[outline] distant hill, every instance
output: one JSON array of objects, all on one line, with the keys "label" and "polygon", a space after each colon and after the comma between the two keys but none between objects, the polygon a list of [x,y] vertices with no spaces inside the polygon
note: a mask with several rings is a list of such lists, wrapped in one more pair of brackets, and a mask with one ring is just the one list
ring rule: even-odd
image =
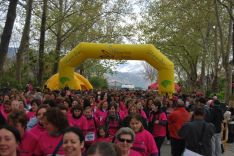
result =
[{"label": "distant hill", "polygon": [[143,75],[139,72],[116,72],[116,73],[112,75],[110,74],[106,74],[105,77],[107,80],[109,84],[109,85],[114,83],[118,85],[118,86],[122,84],[132,84],[136,87],[138,87],[146,89],[150,83],[150,82],[144,79]]}]

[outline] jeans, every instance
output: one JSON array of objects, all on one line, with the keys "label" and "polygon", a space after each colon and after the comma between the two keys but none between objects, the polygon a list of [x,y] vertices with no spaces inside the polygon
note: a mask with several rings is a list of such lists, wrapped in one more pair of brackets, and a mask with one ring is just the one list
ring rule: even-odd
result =
[{"label": "jeans", "polygon": [[222,153],[221,148],[221,133],[215,133],[212,138],[211,142],[212,146],[212,156],[221,156]]}]

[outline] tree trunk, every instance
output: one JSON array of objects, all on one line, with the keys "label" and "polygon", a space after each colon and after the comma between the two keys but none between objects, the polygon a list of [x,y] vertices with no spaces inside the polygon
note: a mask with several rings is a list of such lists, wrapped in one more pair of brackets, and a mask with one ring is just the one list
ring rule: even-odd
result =
[{"label": "tree trunk", "polygon": [[206,67],[206,56],[208,52],[208,44],[209,44],[208,42],[210,34],[210,30],[211,28],[210,23],[208,23],[207,28],[206,35],[204,36],[202,32],[203,43],[203,47],[202,60],[201,74],[200,87],[203,93],[206,93],[206,85],[208,85],[204,82],[206,82],[206,73],[205,75]]},{"label": "tree trunk", "polygon": [[43,81],[44,64],[44,46],[45,38],[46,24],[47,8],[47,1],[49,0],[43,0],[43,8],[41,24],[40,33],[39,50],[39,59],[38,64],[39,62],[38,80],[38,85],[41,86]]},{"label": "tree trunk", "polygon": [[225,96],[224,99],[225,97],[225,102],[228,103],[229,103],[229,99],[231,94],[231,76],[232,78],[231,70],[231,66],[228,62],[226,66],[225,69],[226,67],[225,72],[225,78],[226,80],[224,94],[225,92]]},{"label": "tree trunk", "polygon": [[224,68],[225,72],[225,87],[224,91],[225,97],[225,102],[229,102],[229,99],[231,91],[231,73],[229,62],[230,49],[231,37],[231,33],[232,21],[230,17],[229,30],[229,32],[227,40],[227,48],[225,51],[224,44],[224,38],[223,31],[220,18],[219,15],[218,9],[217,0],[214,0],[215,12],[215,14],[217,22],[217,27],[219,35],[220,41],[220,49],[222,57],[222,64]]},{"label": "tree trunk", "polygon": [[188,76],[187,77],[189,78],[188,82],[190,83],[187,83],[191,85],[189,85],[190,87],[190,91],[195,91],[199,89],[198,87],[197,80],[197,72],[196,68],[192,67],[189,69],[191,70]]},{"label": "tree trunk", "polygon": [[215,39],[214,43],[215,47],[214,54],[214,65],[213,69],[212,82],[212,91],[216,93],[218,92],[218,67],[219,69],[218,65],[219,67],[218,63],[219,65],[218,50],[218,39],[217,30],[217,26],[214,31],[215,31],[214,33],[215,35]]},{"label": "tree trunk", "polygon": [[4,63],[6,59],[9,44],[12,33],[12,28],[13,30],[14,23],[16,16],[16,11],[18,0],[11,0],[9,3],[8,9],[7,16],[5,24],[1,38],[0,49],[0,75],[3,75]]},{"label": "tree trunk", "polygon": [[[63,22],[64,21],[60,20],[57,27],[56,45],[55,54],[55,59],[53,71],[53,74],[56,74],[58,70],[58,64],[60,56],[61,47],[62,41],[62,26]],[[63,0],[59,0],[59,13],[60,15],[59,17],[60,19],[63,14]]]},{"label": "tree trunk", "polygon": [[21,83],[21,75],[22,77],[21,73],[22,57],[23,56],[25,52],[29,50],[29,40],[30,26],[31,18],[32,6],[33,0],[29,0],[27,1],[26,16],[25,23],[22,36],[20,44],[18,51],[16,55],[16,81],[17,79],[20,85]]},{"label": "tree trunk", "polygon": [[232,32],[232,28],[233,22],[230,17],[229,30],[227,44],[226,51],[225,62],[226,62],[224,66],[225,68],[225,77],[227,80],[226,79],[225,94],[226,92],[225,97],[225,102],[228,103],[229,103],[229,99],[231,95],[232,89],[232,75],[231,64],[229,62],[229,57],[231,49]]}]

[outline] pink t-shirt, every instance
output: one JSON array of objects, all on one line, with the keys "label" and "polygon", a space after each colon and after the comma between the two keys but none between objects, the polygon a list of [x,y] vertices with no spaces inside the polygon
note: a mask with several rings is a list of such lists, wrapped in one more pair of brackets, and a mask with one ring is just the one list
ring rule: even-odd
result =
[{"label": "pink t-shirt", "polygon": [[100,138],[96,138],[98,139],[94,142],[112,142],[112,139],[114,138],[110,137],[104,137],[106,138],[101,137]]},{"label": "pink t-shirt", "polygon": [[35,126],[30,130],[29,130],[33,135],[34,133],[34,135],[36,138],[38,140],[42,133],[46,132],[46,129],[42,126],[38,124]]},{"label": "pink t-shirt", "polygon": [[[154,137],[158,137],[159,136],[163,137],[166,136],[166,126],[160,124],[154,123],[153,134]],[[157,114],[155,117],[157,118],[155,119],[163,122],[167,121],[166,113],[165,112],[161,112],[163,113]]]},{"label": "pink t-shirt", "polygon": [[118,113],[121,120],[123,120],[126,116],[125,112],[121,110],[120,109]]},{"label": "pink t-shirt", "polygon": [[1,105],[0,110],[0,112],[6,121],[7,121],[8,115],[10,113],[5,112],[4,109],[3,105]]},{"label": "pink t-shirt", "polygon": [[[49,135],[50,134],[46,131],[47,132],[42,133],[41,137],[39,138],[37,146],[34,153],[35,153],[36,156],[47,156],[53,154],[54,151],[56,147],[62,139],[63,137],[63,135],[58,136],[56,137]],[[64,152],[62,146],[58,149],[57,155],[64,155]]]},{"label": "pink t-shirt", "polygon": [[105,124],[107,125],[108,129],[108,134],[113,137],[114,137],[120,126],[120,122],[121,122],[120,118],[116,119],[112,119],[108,117],[105,119]]},{"label": "pink t-shirt", "polygon": [[35,117],[36,113],[34,112],[29,111],[28,113],[27,111],[27,116],[28,120],[29,120],[34,117]]},{"label": "pink t-shirt", "polygon": [[130,149],[130,151],[128,155],[129,156],[140,156],[142,155],[138,152],[134,150]]},{"label": "pink t-shirt", "polygon": [[68,116],[68,121],[70,126],[74,126],[79,128],[83,131],[84,135],[87,128],[87,118],[86,120],[85,116],[82,115],[81,117],[77,119],[72,117],[73,116]]},{"label": "pink t-shirt", "polygon": [[20,153],[20,156],[32,156],[35,149],[37,145],[37,140],[35,136],[35,135],[30,132],[25,131],[24,135],[23,136],[20,144],[18,148]]},{"label": "pink t-shirt", "polygon": [[146,119],[147,119],[147,117],[145,111],[141,109],[140,112],[141,116]]},{"label": "pink t-shirt", "polygon": [[103,125],[107,116],[108,111],[103,111],[99,109],[94,113],[94,115],[99,121],[100,125]]},{"label": "pink t-shirt", "polygon": [[124,102],[120,102],[119,105],[120,110],[123,110],[121,111],[127,112],[128,110],[128,109],[125,104]]},{"label": "pink t-shirt", "polygon": [[96,135],[97,133],[97,127],[95,126],[98,126],[97,123],[96,119],[92,117],[93,118],[87,119],[87,128],[84,136],[85,138],[85,144],[88,144],[89,145],[96,141],[97,137]]},{"label": "pink t-shirt", "polygon": [[147,130],[143,129],[141,132],[137,132],[135,138],[132,149],[140,153],[141,155],[142,156],[157,156],[158,154],[158,150],[154,139],[151,133],[150,134]]}]

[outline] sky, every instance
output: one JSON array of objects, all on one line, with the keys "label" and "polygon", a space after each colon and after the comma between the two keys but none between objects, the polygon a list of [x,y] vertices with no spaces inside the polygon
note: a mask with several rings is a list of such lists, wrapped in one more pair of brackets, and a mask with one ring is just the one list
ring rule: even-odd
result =
[{"label": "sky", "polygon": [[124,64],[120,64],[122,65],[117,66],[116,70],[120,72],[139,72],[143,70],[144,69],[142,63],[144,61],[129,60]]}]

